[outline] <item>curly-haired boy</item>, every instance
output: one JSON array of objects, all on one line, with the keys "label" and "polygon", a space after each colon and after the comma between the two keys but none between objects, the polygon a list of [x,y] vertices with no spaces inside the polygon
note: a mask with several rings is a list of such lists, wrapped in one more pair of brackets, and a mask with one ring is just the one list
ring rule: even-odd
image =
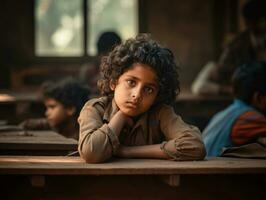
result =
[{"label": "curly-haired boy", "polygon": [[205,154],[205,149],[200,134],[199,129],[183,122],[180,116],[176,115],[172,106],[179,92],[178,68],[174,60],[174,56],[170,50],[161,46],[147,35],[144,34],[128,40],[124,43],[119,45],[105,57],[103,59],[101,65],[102,78],[99,80],[98,85],[103,96],[99,98],[93,99],[87,102],[81,111],[79,119],[80,128],[79,153],[84,160],[89,163],[94,163],[103,162],[114,156],[129,158],[155,158],[179,160],[199,160],[204,158]]}]

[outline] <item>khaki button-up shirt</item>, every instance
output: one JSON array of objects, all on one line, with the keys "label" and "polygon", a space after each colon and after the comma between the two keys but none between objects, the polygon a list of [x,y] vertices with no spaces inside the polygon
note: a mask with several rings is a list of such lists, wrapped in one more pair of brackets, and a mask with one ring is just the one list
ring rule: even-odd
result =
[{"label": "khaki button-up shirt", "polygon": [[172,107],[165,105],[156,106],[140,116],[138,120],[132,127],[125,126],[118,137],[107,125],[110,120],[118,110],[118,108],[114,101],[108,101],[107,97],[100,97],[102,98],[93,99],[87,102],[84,106],[81,112],[78,120],[80,125],[79,152],[82,158],[87,162],[102,162],[112,157],[119,146],[121,144],[128,146],[133,146],[157,144],[161,144],[161,149],[174,160],[199,160],[204,158],[205,154],[205,150],[204,145],[201,139],[200,131],[197,127],[184,123],[180,116],[175,113]]}]

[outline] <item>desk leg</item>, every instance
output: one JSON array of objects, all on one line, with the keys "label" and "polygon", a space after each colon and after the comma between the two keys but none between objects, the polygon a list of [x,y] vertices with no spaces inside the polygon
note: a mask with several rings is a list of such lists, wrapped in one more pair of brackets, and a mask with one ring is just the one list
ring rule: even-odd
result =
[{"label": "desk leg", "polygon": [[45,176],[37,175],[32,176],[30,177],[31,185],[34,187],[40,187],[38,188],[43,187],[45,186]]},{"label": "desk leg", "polygon": [[167,184],[172,187],[179,187],[180,185],[180,175],[163,175],[165,176],[160,176],[161,180]]}]

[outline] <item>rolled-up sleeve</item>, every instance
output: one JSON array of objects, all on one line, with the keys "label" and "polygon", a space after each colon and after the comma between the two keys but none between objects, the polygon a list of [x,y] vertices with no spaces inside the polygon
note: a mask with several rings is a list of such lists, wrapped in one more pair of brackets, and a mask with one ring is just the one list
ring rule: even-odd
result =
[{"label": "rolled-up sleeve", "polygon": [[206,153],[203,141],[202,142],[200,131],[197,127],[190,125],[186,124],[181,118],[181,117],[177,115],[171,107],[165,105],[164,109],[161,109],[159,113],[160,127],[162,131],[165,136],[166,141],[161,144],[161,149],[170,157],[174,160],[200,160],[204,159]]},{"label": "rolled-up sleeve", "polygon": [[80,126],[80,131],[79,144],[78,149],[81,157],[88,163],[96,163],[103,162],[109,159],[112,155],[114,151],[118,148],[119,144],[119,140],[116,134],[113,133],[106,123],[103,123],[102,112],[95,106],[90,105],[86,104],[82,110],[79,117],[78,121]]}]

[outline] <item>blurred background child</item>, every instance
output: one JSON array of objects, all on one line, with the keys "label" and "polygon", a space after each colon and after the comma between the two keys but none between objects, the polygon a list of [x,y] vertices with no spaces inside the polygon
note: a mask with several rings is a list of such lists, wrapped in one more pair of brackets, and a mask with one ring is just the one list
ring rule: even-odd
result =
[{"label": "blurred background child", "polygon": [[[228,148],[256,142],[261,137],[266,136],[266,120],[265,116],[266,112],[266,62],[250,62],[239,67],[234,74],[233,79],[233,83],[235,99],[233,103],[224,110],[215,115],[203,132],[203,138],[207,152],[207,156],[221,156],[223,148]],[[256,156],[256,148],[249,153]],[[266,158],[266,148],[264,151],[264,155]]]},{"label": "blurred background child", "polygon": [[192,85],[192,91],[196,94],[221,94],[232,95],[233,91],[233,87],[231,81],[233,74],[237,67],[243,64],[254,61],[262,61],[266,62],[266,1],[260,0],[250,0],[245,3],[242,10],[242,14],[246,26],[245,30],[237,34],[231,42],[227,44],[220,56],[218,62],[210,62],[204,66],[198,76],[195,80]]},{"label": "blurred background child", "polygon": [[97,85],[97,81],[99,80],[100,76],[100,63],[102,56],[104,56],[108,54],[110,50],[111,50],[117,45],[121,43],[121,39],[119,35],[116,32],[112,31],[106,31],[108,32],[103,32],[99,37],[97,41],[97,55],[93,61],[89,63],[82,66],[79,75],[79,77],[82,83],[89,86],[91,93],[91,95],[95,96],[99,96],[99,91]]},{"label": "blurred background child", "polygon": [[45,114],[46,118],[36,119],[29,119],[24,121],[21,125],[25,130],[43,130],[52,129],[66,137],[78,139],[79,131],[79,126],[77,120],[80,110],[88,99],[90,94],[89,89],[81,85],[75,80],[71,78],[68,78],[56,83],[48,82],[43,85],[41,89],[43,99],[46,109]]}]

